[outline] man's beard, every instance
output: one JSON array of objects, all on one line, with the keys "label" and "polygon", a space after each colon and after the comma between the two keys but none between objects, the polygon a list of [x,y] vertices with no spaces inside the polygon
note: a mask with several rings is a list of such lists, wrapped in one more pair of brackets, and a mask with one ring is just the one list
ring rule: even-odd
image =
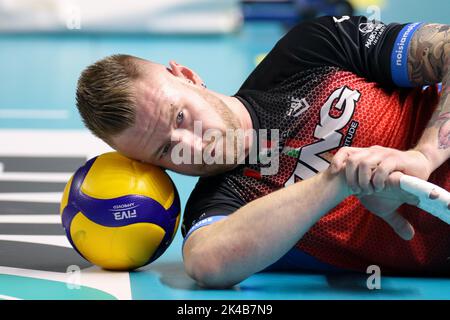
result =
[{"label": "man's beard", "polygon": [[[238,129],[241,129],[239,121],[237,117],[221,99],[205,90],[201,89],[195,88],[196,92],[203,97],[208,104],[214,109],[214,111],[220,115],[225,125],[227,131],[225,136],[222,141],[222,156],[224,165],[220,166],[229,167],[225,164],[237,164],[245,158],[244,145],[244,138],[238,136]],[[227,150],[227,146],[232,145],[232,150]],[[233,152],[232,156],[232,160],[231,162],[229,152]],[[226,141],[228,139],[232,139],[231,143]],[[211,143],[217,143],[217,141],[211,141]]]}]

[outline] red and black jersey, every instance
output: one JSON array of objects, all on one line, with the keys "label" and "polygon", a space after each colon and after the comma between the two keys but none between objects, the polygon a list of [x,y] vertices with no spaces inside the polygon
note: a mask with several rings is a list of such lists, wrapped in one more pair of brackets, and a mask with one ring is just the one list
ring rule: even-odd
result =
[{"label": "red and black jersey", "polygon": [[[407,71],[407,54],[410,38],[421,24],[385,24],[362,17],[322,17],[311,21],[300,23],[284,36],[251,74],[235,95],[245,105],[251,116],[254,130],[266,130],[268,136],[257,136],[258,149],[270,150],[274,142],[269,130],[276,129],[280,132],[276,142],[278,154],[275,174],[262,174],[262,170],[273,164],[260,162],[241,165],[233,170],[216,176],[200,178],[189,199],[185,210],[182,231],[185,238],[196,229],[225,218],[247,203],[293,183],[299,182],[327,169],[333,156],[342,146],[365,147],[376,145],[403,150],[411,149],[418,141],[437,104],[439,96],[437,87],[411,88]],[[344,269],[364,271],[370,265],[377,264],[386,273],[411,273],[444,272],[450,269],[450,226],[417,208],[405,204],[398,210],[415,226],[416,234],[412,241],[404,241],[382,220],[365,209],[356,197],[348,198],[317,222],[293,248],[322,263]],[[448,161],[433,173],[430,181],[450,190],[450,169]],[[298,269],[305,266],[298,260]]]}]

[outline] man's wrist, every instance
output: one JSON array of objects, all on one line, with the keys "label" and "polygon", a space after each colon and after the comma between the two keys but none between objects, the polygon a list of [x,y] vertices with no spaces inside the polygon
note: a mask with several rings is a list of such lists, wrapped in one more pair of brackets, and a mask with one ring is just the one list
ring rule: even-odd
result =
[{"label": "man's wrist", "polygon": [[337,190],[337,196],[342,200],[343,200],[352,195],[353,195],[353,191],[351,189],[348,185],[345,176],[345,169],[343,169],[336,173],[332,173],[329,167],[328,169],[321,173],[322,178],[327,185],[333,185]]},{"label": "man's wrist", "polygon": [[[422,144],[418,145],[414,148],[412,150],[420,152],[428,162],[430,170],[430,174],[443,164],[448,159],[448,155],[446,159],[445,157],[445,153],[433,146],[429,144]],[[447,154],[449,153],[448,151]]]}]

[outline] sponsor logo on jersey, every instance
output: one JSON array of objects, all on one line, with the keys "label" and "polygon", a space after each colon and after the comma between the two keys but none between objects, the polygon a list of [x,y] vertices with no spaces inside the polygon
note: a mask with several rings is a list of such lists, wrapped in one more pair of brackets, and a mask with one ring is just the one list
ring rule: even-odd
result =
[{"label": "sponsor logo on jersey", "polygon": [[[315,128],[314,137],[318,140],[310,144],[303,146],[295,150],[283,150],[283,153],[292,156],[298,156],[298,161],[295,169],[289,178],[285,183],[285,186],[295,183],[299,179],[303,180],[311,177],[318,173],[326,170],[330,163],[319,155],[324,153],[330,151],[339,147],[344,136],[340,131],[349,124],[352,120],[356,105],[360,98],[361,93],[346,86],[342,86],[331,93],[327,100],[321,108],[319,121]],[[348,140],[352,139],[358,124],[355,120],[352,124],[353,131],[351,137],[347,135]],[[331,109],[336,109],[340,111],[340,115],[337,117],[330,115]]]},{"label": "sponsor logo on jersey", "polygon": [[402,66],[403,56],[408,38],[409,34],[421,23],[415,23],[408,25],[406,29],[404,30],[402,35],[398,42],[396,43],[396,47],[397,46],[395,50],[396,56],[395,64],[398,66]]},{"label": "sponsor logo on jersey", "polygon": [[376,25],[375,21],[370,21],[366,23],[360,23],[359,26],[359,31],[364,34],[365,34],[369,33],[373,31]]},{"label": "sponsor logo on jersey", "polygon": [[386,28],[387,27],[383,24],[374,20],[367,23],[361,23],[359,26],[359,31],[361,32],[365,35],[369,34],[366,41],[365,42],[365,46],[366,48],[370,48],[372,46],[376,45]]},{"label": "sponsor logo on jersey", "polygon": [[333,17],[334,22],[336,23],[340,23],[350,19],[350,17],[348,16],[343,16],[339,18],[335,17]]},{"label": "sponsor logo on jersey", "polygon": [[204,219],[198,222],[193,225],[193,228],[197,228],[203,225],[205,225],[209,224],[213,221],[213,217],[209,217],[209,218]]},{"label": "sponsor logo on jersey", "polygon": [[301,114],[308,110],[310,106],[306,100],[305,98],[299,99],[292,97],[291,100],[291,104],[289,109],[286,114],[288,116],[297,117]]}]

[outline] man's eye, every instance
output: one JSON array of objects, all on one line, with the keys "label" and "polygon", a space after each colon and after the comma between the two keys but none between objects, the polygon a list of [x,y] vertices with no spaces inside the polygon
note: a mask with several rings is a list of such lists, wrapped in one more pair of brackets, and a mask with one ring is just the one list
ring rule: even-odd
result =
[{"label": "man's eye", "polygon": [[165,145],[162,151],[161,156],[161,157],[165,156],[168,152],[170,148],[171,144],[169,143]]},{"label": "man's eye", "polygon": [[184,116],[184,115],[182,111],[180,111],[177,115],[177,116],[176,120],[177,124],[181,124],[182,120],[183,122]]}]

